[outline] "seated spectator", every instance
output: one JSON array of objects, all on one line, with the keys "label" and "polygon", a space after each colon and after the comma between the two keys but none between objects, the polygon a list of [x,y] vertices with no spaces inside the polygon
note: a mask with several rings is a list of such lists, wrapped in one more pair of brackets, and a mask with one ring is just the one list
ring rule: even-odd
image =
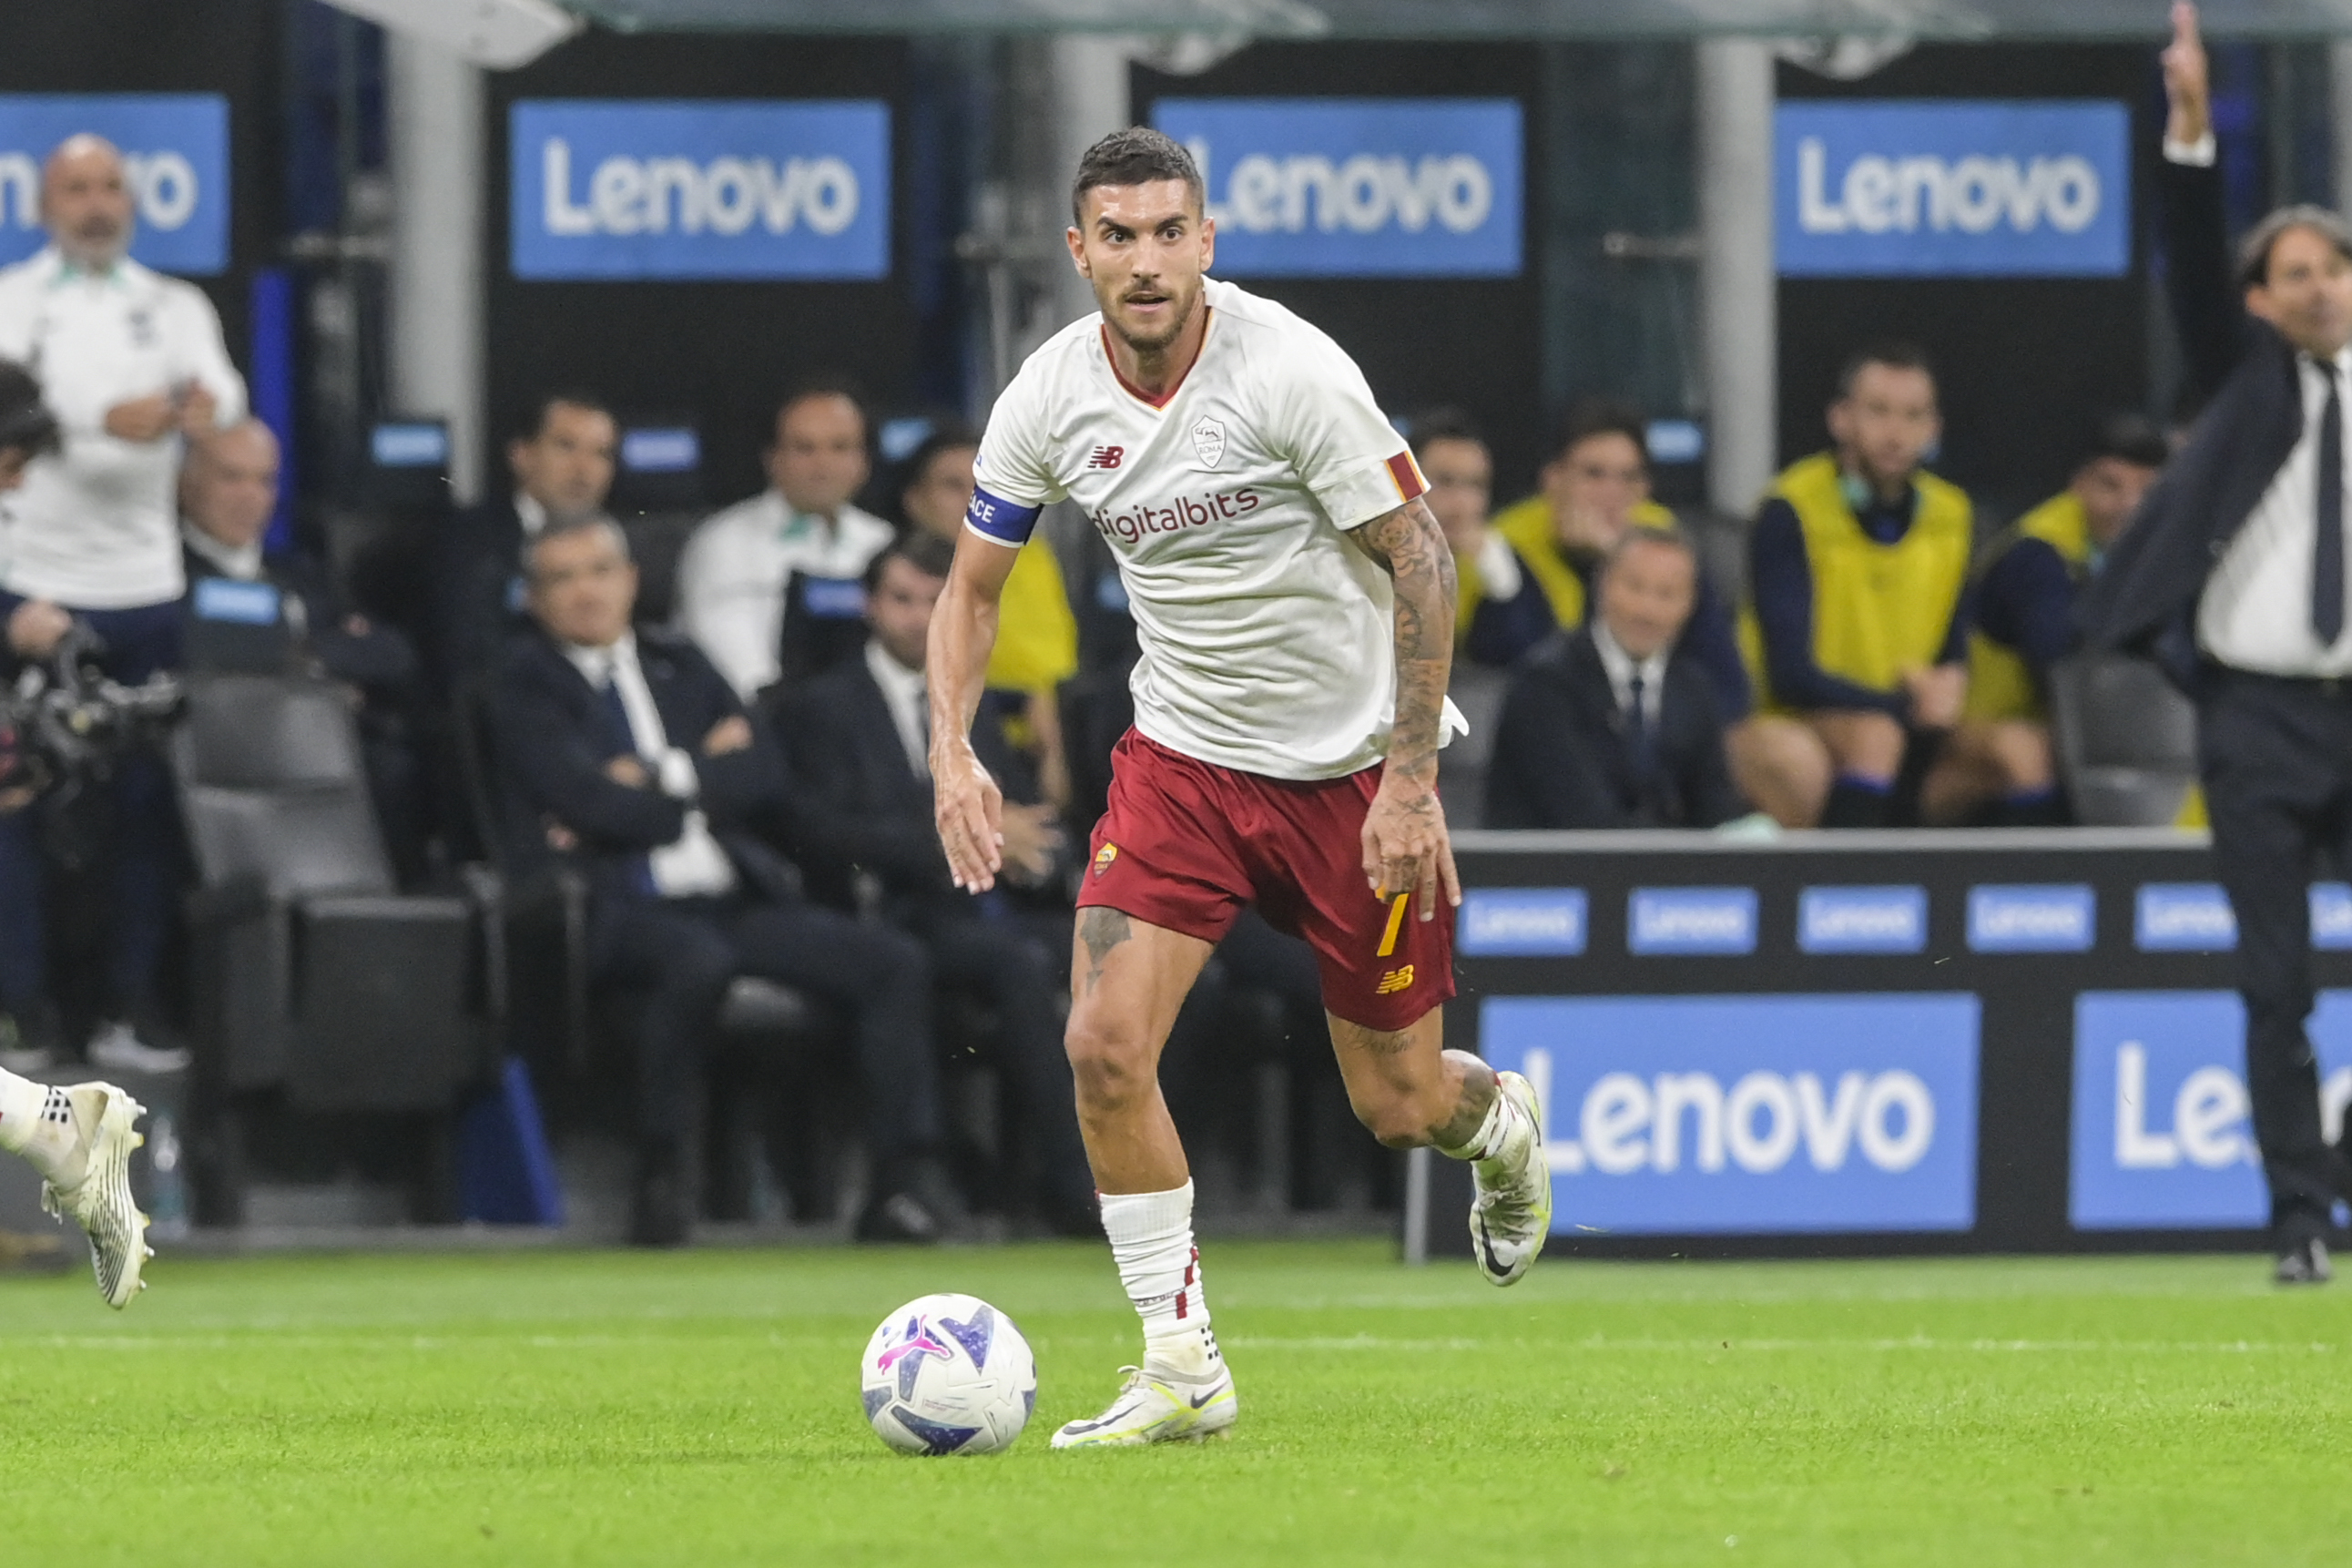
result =
[{"label": "seated spectator", "polygon": [[764,455],[771,488],[709,518],[689,538],[678,564],[676,619],[678,629],[695,640],[745,701],[780,680],[791,684],[856,655],[865,639],[862,573],[894,536],[889,524],[851,503],[870,475],[867,416],[855,395],[840,384],[811,382],[787,396],[775,413],[773,441]]},{"label": "seated spectator", "polygon": [[1423,498],[1445,534],[1457,567],[1456,654],[1463,655],[1487,583],[1517,584],[1523,575],[1511,557],[1511,545],[1488,526],[1492,494],[1492,458],[1486,441],[1467,417],[1454,409],[1442,408],[1417,415],[1411,421],[1411,447],[1429,489]]},{"label": "seated spectator", "polygon": [[[392,858],[404,881],[415,881],[425,870],[420,773],[412,733],[421,698],[419,660],[404,634],[342,608],[321,564],[299,551],[266,552],[264,541],[278,500],[279,447],[269,427],[250,417],[192,447],[180,479],[181,527],[189,608],[188,653],[191,666],[272,664],[313,669],[350,689],[356,708],[372,795]],[[220,599],[205,584],[219,582],[255,584],[269,591],[262,601]]]},{"label": "seated spectator", "polygon": [[1680,643],[1696,600],[1698,563],[1689,541],[1675,530],[1633,528],[1614,546],[1601,578],[1598,613],[1576,630],[1557,632],[1515,668],[1497,730],[1484,820],[1496,828],[1714,827],[1745,814],[1748,807],[1731,783],[1715,683],[1701,661]]},{"label": "seated spectator", "polygon": [[563,389],[542,396],[506,447],[512,487],[448,518],[435,549],[432,643],[436,675],[447,689],[472,677],[494,675],[506,637],[523,624],[525,587],[520,565],[524,546],[550,525],[602,515],[614,479],[619,439],[615,419],[598,396],[583,391]]},{"label": "seated spectator", "polygon": [[1967,582],[1974,524],[1969,497],[1921,467],[1941,430],[1932,372],[1919,349],[1888,342],[1866,347],[1847,362],[1827,416],[1834,448],[1797,462],[1779,476],[1759,513],[1750,537],[1752,616],[1747,627],[1769,707],[1801,722],[1796,732],[1811,754],[1808,798],[1795,814],[1798,826],[1873,826],[1890,821],[1895,784],[1914,743],[1949,731],[1960,717],[1966,692]]},{"label": "seated spectator", "polygon": [[938,1224],[920,1194],[940,1138],[928,1016],[929,963],[913,940],[804,902],[788,867],[747,826],[785,806],[787,769],[780,750],[698,650],[679,637],[631,632],[636,577],[621,529],[606,519],[549,524],[529,547],[530,609],[537,627],[510,643],[499,691],[497,734],[517,864],[560,854],[575,859],[590,876],[589,959],[593,982],[645,994],[634,1037],[639,1163],[632,1237],[643,1245],[677,1245],[690,1223],[684,1148],[703,1089],[717,1015],[735,977],[752,973],[793,985],[830,1002],[853,1017],[874,1194],[856,1228],[862,1239],[930,1240]]},{"label": "seated spectator", "polygon": [[1979,552],[1976,566],[1968,695],[1962,721],[1926,782],[1922,813],[1932,822],[1985,821],[1996,826],[2049,826],[2066,819],[2057,789],[2047,706],[2049,668],[2073,649],[2074,598],[2122,533],[2169,455],[2168,442],[2156,424],[2137,415],[2119,415],[2102,421],[2065,489],[2029,512]]},{"label": "seated spectator", "polygon": [[[997,641],[990,660],[983,715],[998,721],[1010,742],[1027,755],[1037,772],[1045,800],[1066,810],[1071,794],[1057,700],[1058,688],[1078,669],[1078,631],[1064,577],[1053,546],[1041,531],[1020,550],[1003,590]],[[979,436],[968,427],[950,424],[938,428],[918,447],[908,460],[899,502],[908,525],[945,542],[951,552],[963,531],[964,513],[971,497]]]},{"label": "seated spectator", "polygon": [[[1000,1021],[994,1043],[999,1068],[1042,1165],[1039,1201],[1049,1224],[1068,1234],[1092,1234],[1098,1226],[1092,1180],[1079,1136],[1056,997],[1059,953],[1046,942],[1067,946],[1067,900],[1055,894],[1047,919],[1028,921],[1003,890],[975,898],[955,889],[937,832],[929,768],[925,656],[931,613],[953,560],[953,546],[928,533],[917,533],[875,558],[865,577],[870,637],[861,656],[803,684],[785,700],[785,731],[797,786],[793,819],[814,876],[841,897],[860,872],[877,889],[882,917],[926,944],[938,983],[978,991]],[[1065,847],[1055,809],[1025,785],[1029,773],[983,723],[973,743],[1008,794],[1003,816],[1008,881],[1044,889],[1062,867]]]}]

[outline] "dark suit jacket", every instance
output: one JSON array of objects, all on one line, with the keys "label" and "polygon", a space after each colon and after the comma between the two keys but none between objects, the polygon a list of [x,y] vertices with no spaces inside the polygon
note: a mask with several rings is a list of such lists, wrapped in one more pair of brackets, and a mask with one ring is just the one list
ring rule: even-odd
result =
[{"label": "dark suit jacket", "polygon": [[[929,779],[913,773],[884,697],[861,653],[783,695],[780,721],[790,758],[797,846],[805,858],[814,894],[830,901],[846,902],[856,869],[877,876],[893,900],[924,901],[946,895],[968,903],[952,887],[935,824],[933,792]],[[985,720],[974,728],[973,745],[1010,801],[1035,800],[1036,791],[1027,769]]]},{"label": "dark suit jacket", "polygon": [[1625,721],[1590,628],[1554,635],[1515,667],[1497,724],[1488,778],[1485,826],[1494,828],[1711,827],[1743,815],[1748,808],[1730,781],[1723,738],[1725,729],[1712,680],[1697,658],[1679,647],[1668,658],[1654,741],[1657,765],[1646,787],[1636,784],[1625,746]]},{"label": "dark suit jacket", "polygon": [[2183,448],[2172,460],[2085,593],[2076,614],[2088,645],[2151,655],[2185,688],[2195,689],[2199,659],[2192,626],[2196,604],[2211,570],[2300,440],[2303,420],[2295,350],[2271,326],[2246,315],[2231,277],[2219,167],[2199,168],[2163,163],[2159,165],[2172,300],[2193,391],[2208,399]]},{"label": "dark suit jacket", "polygon": [[[289,637],[296,646],[308,650],[329,678],[360,689],[372,702],[403,704],[417,700],[420,664],[411,641],[396,628],[373,622],[363,633],[347,629],[349,616],[326,572],[310,556],[298,552],[272,553],[263,560],[263,577],[289,605],[299,605],[299,623],[292,615],[286,617]],[[196,583],[226,575],[207,558],[183,546],[184,569],[192,595]]]},{"label": "dark suit jacket", "polygon": [[495,672],[506,639],[519,626],[510,600],[512,586],[519,577],[525,533],[511,494],[504,492],[445,518],[434,546],[432,566],[432,654],[434,671],[445,689],[453,689],[469,677]]},{"label": "dark suit jacket", "polygon": [[[604,694],[592,687],[552,640],[535,628],[509,643],[496,694],[496,726],[510,865],[525,869],[551,860],[547,826],[560,823],[582,840],[574,858],[585,868],[597,900],[644,900],[635,877],[636,858],[677,840],[689,805],[653,789],[634,788],[613,781],[603,771],[609,760],[635,750]],[[763,721],[747,712],[700,650],[681,637],[639,629],[639,659],[670,744],[692,753],[701,786],[698,804],[748,890],[782,902],[797,895],[793,868],[757,837],[752,826],[785,805],[784,759]],[[751,718],[755,743],[718,758],[701,754],[701,741],[717,723],[734,715]]]}]

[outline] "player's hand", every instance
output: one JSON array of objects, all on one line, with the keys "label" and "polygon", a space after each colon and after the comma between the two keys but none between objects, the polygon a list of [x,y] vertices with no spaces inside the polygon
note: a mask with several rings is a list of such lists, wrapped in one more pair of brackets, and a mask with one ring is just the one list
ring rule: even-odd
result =
[{"label": "player's hand", "polygon": [[47,658],[71,629],[71,616],[60,606],[44,600],[33,599],[22,602],[7,619],[6,633],[9,647],[20,657],[37,659]]},{"label": "player's hand", "polygon": [[1441,888],[1449,906],[1459,906],[1462,895],[1443,808],[1431,779],[1386,771],[1361,830],[1362,867],[1371,891],[1380,899],[1417,892],[1419,919],[1433,920]]},{"label": "player's hand", "polygon": [[218,405],[215,395],[200,383],[190,382],[175,400],[178,425],[183,435],[193,440],[205,438],[215,433]]},{"label": "player's hand", "polygon": [[1003,864],[1003,805],[1001,789],[963,736],[935,736],[930,759],[935,797],[935,819],[952,879],[958,888],[975,893],[989,891]]},{"label": "player's hand", "polygon": [[1007,878],[1028,887],[1042,883],[1052,872],[1055,857],[1063,845],[1063,835],[1055,808],[1044,804],[1032,805],[1006,805],[1002,813],[1003,848]]},{"label": "player's hand", "polygon": [[179,415],[172,396],[166,393],[158,393],[115,405],[106,411],[102,423],[106,432],[116,438],[135,443],[152,442],[174,431]]},{"label": "player's hand", "polygon": [[713,726],[703,741],[702,749],[705,756],[717,757],[748,749],[753,742],[753,732],[747,719],[740,714],[728,716]]},{"label": "player's hand", "polygon": [[2159,57],[2169,109],[2166,135],[2168,142],[2195,144],[2210,132],[2209,59],[2200,34],[2198,11],[2190,0],[2177,0],[2171,8],[2172,41]]},{"label": "player's hand", "polygon": [[1963,711],[1967,689],[1967,673],[1964,666],[1953,664],[1904,671],[1903,679],[1910,698],[1912,721],[1921,728],[1931,730],[1949,730],[1958,724]]}]

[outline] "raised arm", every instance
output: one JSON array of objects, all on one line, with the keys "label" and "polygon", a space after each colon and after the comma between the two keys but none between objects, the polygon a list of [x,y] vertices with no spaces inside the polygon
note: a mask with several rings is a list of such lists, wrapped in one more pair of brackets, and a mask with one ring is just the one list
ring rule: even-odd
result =
[{"label": "raised arm", "polygon": [[956,886],[976,893],[991,889],[1003,865],[1002,792],[978,757],[970,739],[996,637],[1001,595],[1019,552],[1019,545],[1002,543],[968,529],[959,542],[950,577],[932,614],[927,652],[930,739],[929,760],[940,836]]},{"label": "raised arm", "polygon": [[1393,580],[1396,704],[1382,780],[1360,836],[1365,876],[1376,897],[1391,898],[1417,892],[1420,919],[1433,919],[1441,887],[1450,905],[1460,903],[1459,883],[1436,784],[1454,638],[1457,590],[1452,555],[1440,526],[1422,500],[1416,499],[1362,525],[1349,535],[1361,550],[1383,565]]}]

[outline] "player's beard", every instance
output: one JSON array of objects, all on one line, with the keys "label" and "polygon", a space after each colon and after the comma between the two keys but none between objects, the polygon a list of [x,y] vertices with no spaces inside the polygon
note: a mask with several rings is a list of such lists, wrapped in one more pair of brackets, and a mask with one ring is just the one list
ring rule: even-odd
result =
[{"label": "player's beard", "polygon": [[1181,339],[1200,306],[1202,292],[1197,282],[1188,296],[1180,296],[1176,290],[1165,290],[1163,296],[1172,303],[1181,299],[1182,308],[1171,313],[1168,325],[1159,333],[1140,337],[1127,328],[1116,310],[1105,309],[1105,317],[1125,345],[1139,356],[1162,353]]}]

